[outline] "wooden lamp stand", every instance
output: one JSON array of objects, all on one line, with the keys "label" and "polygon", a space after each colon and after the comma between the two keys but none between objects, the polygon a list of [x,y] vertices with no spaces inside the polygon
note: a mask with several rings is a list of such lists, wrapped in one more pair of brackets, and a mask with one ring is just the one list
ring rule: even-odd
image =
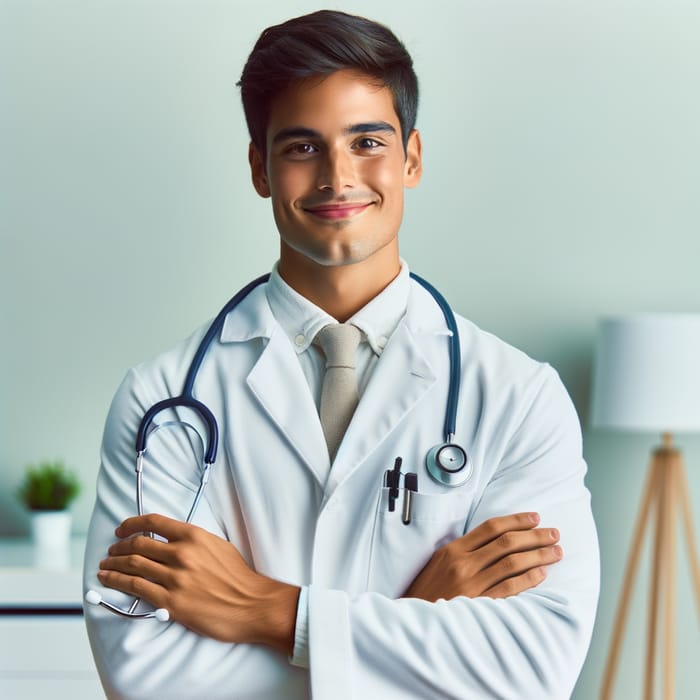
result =
[{"label": "wooden lamp stand", "polygon": [[675,696],[675,629],[676,607],[676,557],[677,517],[681,518],[684,530],[688,557],[698,610],[700,616],[700,567],[695,539],[683,457],[680,451],[673,447],[671,433],[663,433],[663,445],[653,452],[626,569],[600,696],[600,700],[610,700],[634,583],[646,530],[648,524],[653,534],[653,557],[650,582],[644,691],[644,700],[652,700],[654,696],[658,638],[663,637],[662,670],[662,700],[673,700]]}]

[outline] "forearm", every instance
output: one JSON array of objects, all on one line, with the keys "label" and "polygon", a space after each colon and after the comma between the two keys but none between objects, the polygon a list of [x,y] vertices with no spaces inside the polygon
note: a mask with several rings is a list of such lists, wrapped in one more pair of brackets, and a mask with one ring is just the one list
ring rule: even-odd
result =
[{"label": "forearm", "polygon": [[[412,599],[391,600],[378,594],[367,593],[352,599],[339,591],[315,591],[312,585],[310,592],[311,675],[314,698],[381,697],[387,700],[431,697],[536,700],[562,700],[570,694],[585,656],[589,641],[596,595],[593,590],[575,600],[532,592],[502,600],[457,598],[433,603]],[[349,693],[339,694],[330,680],[333,674],[341,676],[346,673]],[[332,659],[345,659],[345,663],[333,664]],[[336,622],[336,628],[329,628],[329,619]],[[324,662],[333,668],[319,668]]]},{"label": "forearm", "polygon": [[[251,632],[250,642],[255,637],[258,643],[236,643],[226,642],[202,635],[177,622],[162,623],[155,620],[125,620],[99,607],[86,606],[85,614],[91,645],[108,698],[136,700],[140,698],[190,698],[193,687],[203,697],[213,700],[226,700],[236,693],[247,693],[252,697],[277,698],[283,695],[286,688],[300,688],[299,697],[307,696],[308,674],[289,664],[288,657],[296,611],[294,607],[298,588],[285,584],[264,587],[263,602],[255,615],[252,611],[249,619],[263,622]],[[105,549],[105,535],[113,530],[110,520],[99,508],[93,517],[86,555],[85,588],[96,588],[107,599],[123,608],[127,609],[133,597],[101,586],[96,576],[101,555]],[[206,617],[205,608],[193,597],[188,596],[184,604],[188,613],[197,621]],[[205,504],[199,515],[213,528]],[[234,621],[227,621],[227,625],[240,632],[240,626]],[[227,618],[225,612],[214,615],[216,619]]]}]

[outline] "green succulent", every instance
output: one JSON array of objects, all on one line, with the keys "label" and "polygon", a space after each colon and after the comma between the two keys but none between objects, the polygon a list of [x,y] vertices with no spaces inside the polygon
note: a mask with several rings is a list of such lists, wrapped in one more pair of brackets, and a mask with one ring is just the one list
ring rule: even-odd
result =
[{"label": "green succulent", "polygon": [[28,508],[35,511],[62,510],[66,509],[77,496],[80,490],[79,481],[75,473],[67,471],[63,463],[59,461],[46,461],[27,467],[24,479],[19,488],[18,495]]}]

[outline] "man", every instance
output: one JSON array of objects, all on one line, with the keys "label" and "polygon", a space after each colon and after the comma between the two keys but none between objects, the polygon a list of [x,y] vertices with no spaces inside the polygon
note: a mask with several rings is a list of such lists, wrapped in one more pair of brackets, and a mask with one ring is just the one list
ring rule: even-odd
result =
[{"label": "man", "polygon": [[[570,695],[589,643],[598,592],[597,545],[583,475],[579,427],[571,404],[555,373],[459,318],[462,358],[456,441],[464,446],[473,463],[472,477],[454,488],[429,478],[424,456],[440,438],[449,383],[448,334],[442,312],[425,289],[411,279],[397,248],[405,188],[417,186],[421,176],[421,140],[416,128],[417,84],[408,53],[388,29],[359,17],[324,11],[289,21],[262,33],[246,64],[240,84],[251,140],[249,158],[254,189],[270,200],[280,239],[280,257],[269,281],[253,290],[226,318],[199,371],[193,393],[219,418],[222,444],[207,490],[191,526],[180,521],[192,499],[196,441],[161,432],[162,456],[148,464],[150,515],[133,518],[133,445],[142,414],[155,402],[178,394],[206,326],[171,351],[130,371],[115,397],[106,426],[98,491],[86,555],[85,584],[125,606],[134,595],[169,612],[170,622],[124,620],[99,607],[86,610],[91,643],[108,696],[116,698],[458,698],[564,698]],[[360,399],[343,420],[324,418],[326,364],[333,365],[324,335],[341,322],[359,346],[351,352]],[[418,480],[408,524],[383,480],[398,456]]]}]

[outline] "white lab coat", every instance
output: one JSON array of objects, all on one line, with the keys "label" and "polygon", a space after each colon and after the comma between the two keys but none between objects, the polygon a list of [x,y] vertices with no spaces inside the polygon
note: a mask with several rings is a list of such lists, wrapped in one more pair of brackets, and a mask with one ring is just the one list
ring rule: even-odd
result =
[{"label": "white lab coat", "polygon": [[[228,316],[219,338],[212,345],[195,384],[195,396],[206,403],[218,418],[221,433],[218,459],[194,522],[233,542],[257,571],[283,581],[309,586],[309,671],[290,665],[288,657],[263,646],[226,644],[203,638],[174,623],[123,620],[102,609],[86,606],[87,631],[109,698],[207,698],[294,698],[383,700],[421,698],[561,700],[570,696],[589,644],[599,589],[597,542],[584,475],[579,425],[571,402],[555,372],[458,317],[463,365],[456,435],[475,463],[473,477],[460,488],[443,487],[430,479],[423,464],[427,450],[441,440],[448,385],[448,346],[443,315],[428,293],[412,281],[407,313],[390,339],[365,390],[328,477],[328,454],[315,405],[292,345],[271,314],[262,286]],[[431,603],[416,599],[397,599],[437,549],[492,516],[532,510],[541,513],[543,526],[559,527],[565,555],[537,588],[507,599],[461,598]],[[189,362],[203,334],[203,328],[174,349],[130,371],[116,395],[107,420],[95,506],[86,551],[85,587],[98,589],[108,600],[126,605],[127,597],[100,587],[95,574],[120,520],[134,513],[134,435],[144,411],[157,401],[180,393]],[[163,429],[157,463],[148,463],[144,473],[147,510],[184,518],[196,485],[196,442]],[[400,508],[389,514],[382,476],[400,455],[405,470],[419,473],[412,524],[402,525]]]}]

